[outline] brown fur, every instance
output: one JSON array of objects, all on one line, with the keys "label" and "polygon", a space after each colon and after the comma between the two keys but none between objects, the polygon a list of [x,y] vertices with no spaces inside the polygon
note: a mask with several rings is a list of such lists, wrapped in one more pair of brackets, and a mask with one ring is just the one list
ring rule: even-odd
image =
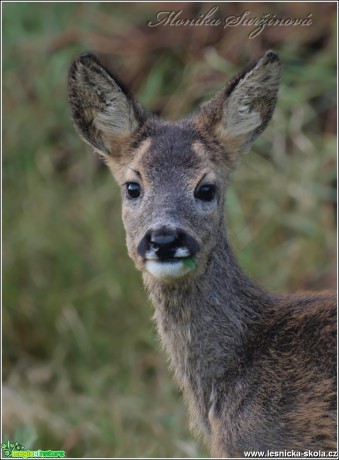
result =
[{"label": "brown fur", "polygon": [[[175,123],[164,122],[148,114],[123,88],[106,68],[92,55],[81,55],[71,66],[69,77],[69,93],[74,123],[81,136],[104,158],[122,189],[123,215],[129,255],[143,274],[144,282],[155,308],[154,319],[176,379],[188,405],[192,428],[205,439],[214,455],[224,457],[243,456],[247,450],[334,450],[336,445],[336,299],[333,293],[303,293],[286,296],[268,293],[245,275],[237,263],[228,242],[224,219],[224,194],[231,175],[241,156],[264,129],[271,118],[276,101],[280,76],[280,63],[276,54],[268,52],[234,79],[196,114]],[[200,189],[212,185],[215,192],[211,199],[201,199]],[[139,187],[140,196],[130,198],[128,190],[129,183]],[[194,268],[179,264],[188,260],[194,261]]]}]

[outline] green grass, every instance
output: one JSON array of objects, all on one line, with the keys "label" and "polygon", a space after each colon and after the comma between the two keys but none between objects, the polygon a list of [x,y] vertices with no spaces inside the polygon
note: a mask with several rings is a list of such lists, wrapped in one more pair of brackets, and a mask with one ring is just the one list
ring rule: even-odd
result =
[{"label": "green grass", "polygon": [[[21,442],[28,449],[63,449],[72,457],[204,457],[208,455],[203,446],[189,433],[184,403],[173,382],[155,335],[151,307],[142,288],[141,277],[127,256],[121,219],[120,194],[109,173],[79,140],[70,122],[66,91],[67,69],[73,56],[86,49],[97,49],[113,54],[120,74],[145,105],[171,119],[184,115],[224,85],[228,78],[250,59],[269,47],[275,48],[281,56],[285,68],[278,106],[271,124],[244,160],[227,195],[227,212],[231,238],[237,254],[245,270],[261,283],[274,290],[322,289],[335,286],[335,219],[334,214],[336,149],[335,126],[336,74],[335,15],[319,4],[307,6],[322,22],[289,39],[289,30],[269,30],[254,40],[246,39],[247,30],[232,29],[224,33],[198,28],[154,29],[150,30],[144,24],[159,8],[158,4],[60,3],[7,3],[3,7],[3,265],[3,439]],[[285,15],[296,15],[285,3]],[[193,10],[185,16],[198,15]]]}]

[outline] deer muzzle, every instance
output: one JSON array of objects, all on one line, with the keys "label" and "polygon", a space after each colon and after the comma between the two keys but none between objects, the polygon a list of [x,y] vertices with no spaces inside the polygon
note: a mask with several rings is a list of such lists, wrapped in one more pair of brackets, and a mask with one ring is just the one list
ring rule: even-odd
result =
[{"label": "deer muzzle", "polygon": [[198,242],[184,230],[177,228],[171,228],[163,226],[148,230],[140,242],[137,249],[139,255],[143,258],[145,268],[149,273],[157,278],[164,279],[168,279],[179,278],[186,275],[195,269],[196,265],[196,255],[199,251],[200,247]]}]

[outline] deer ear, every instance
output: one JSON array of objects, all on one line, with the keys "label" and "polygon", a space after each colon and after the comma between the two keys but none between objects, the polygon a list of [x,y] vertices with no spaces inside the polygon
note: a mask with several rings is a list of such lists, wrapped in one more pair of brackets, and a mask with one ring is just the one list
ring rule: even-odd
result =
[{"label": "deer ear", "polygon": [[104,156],[113,156],[119,154],[124,143],[129,139],[131,134],[144,122],[144,111],[108,70],[102,66],[98,59],[93,54],[81,54],[71,65],[69,72],[68,83],[69,100],[74,124],[81,137],[99,153]]},{"label": "deer ear", "polygon": [[279,58],[274,52],[269,51],[237,76],[219,93],[210,101],[202,106],[202,118],[207,126],[212,126],[218,137],[225,147],[226,151],[237,153],[246,152],[259,134],[264,130],[271,118],[276,104],[281,72],[281,66]]}]

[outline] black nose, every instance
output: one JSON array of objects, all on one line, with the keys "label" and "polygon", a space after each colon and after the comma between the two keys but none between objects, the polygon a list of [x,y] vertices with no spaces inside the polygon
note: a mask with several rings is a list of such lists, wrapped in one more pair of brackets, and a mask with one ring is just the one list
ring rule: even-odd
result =
[{"label": "black nose", "polygon": [[163,228],[151,231],[147,236],[149,241],[148,246],[149,250],[153,250],[157,256],[161,259],[169,259],[174,257],[176,251],[180,245],[180,238],[179,233],[175,230],[171,230]]},{"label": "black nose", "polygon": [[196,254],[199,249],[199,245],[194,238],[190,236],[184,231],[180,229],[173,229],[163,226],[156,229],[150,229],[141,241],[138,247],[138,252],[143,258],[147,257],[147,252],[159,259],[172,259],[176,257],[176,253],[178,249],[185,249],[185,258]]}]

